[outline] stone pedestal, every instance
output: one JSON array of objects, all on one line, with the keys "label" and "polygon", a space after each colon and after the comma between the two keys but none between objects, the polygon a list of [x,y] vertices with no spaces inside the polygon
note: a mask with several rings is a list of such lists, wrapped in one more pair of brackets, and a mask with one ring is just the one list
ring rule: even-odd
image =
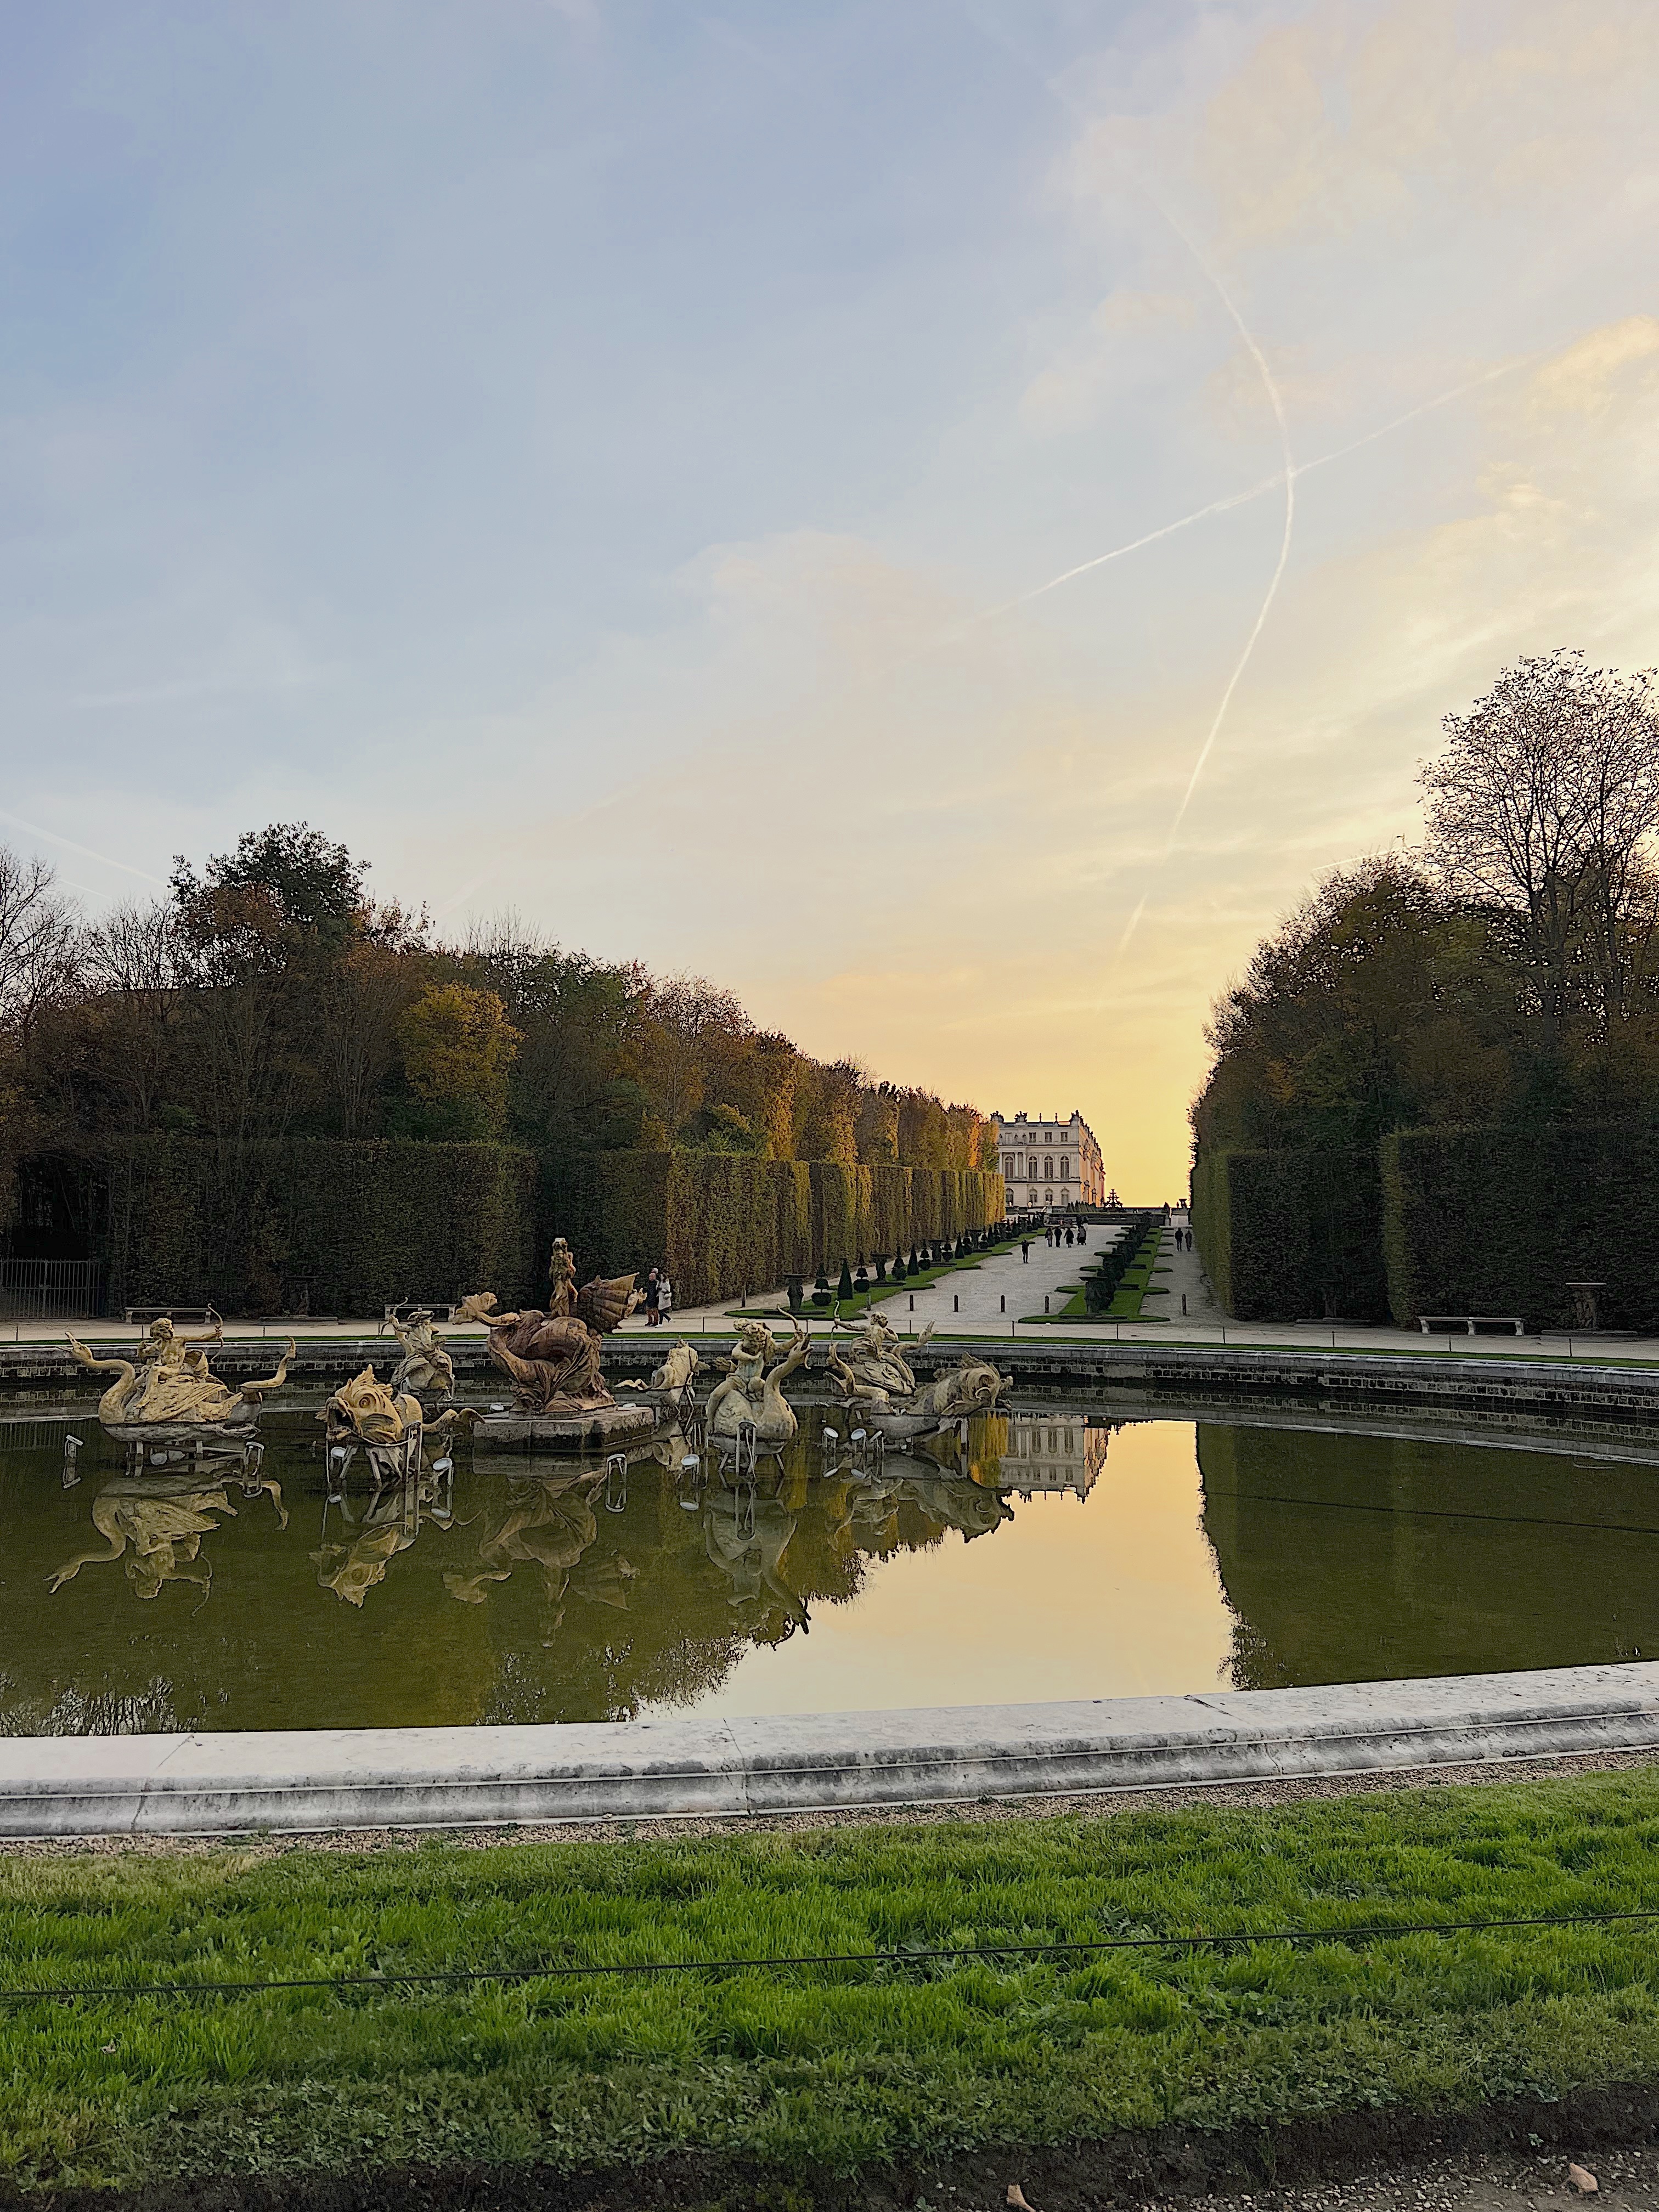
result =
[{"label": "stone pedestal", "polygon": [[653,1432],[658,1417],[650,1406],[613,1405],[561,1413],[532,1413],[516,1410],[483,1415],[472,1430],[472,1446],[475,1452],[511,1451],[514,1452],[548,1451],[577,1454],[605,1454],[641,1441]]}]

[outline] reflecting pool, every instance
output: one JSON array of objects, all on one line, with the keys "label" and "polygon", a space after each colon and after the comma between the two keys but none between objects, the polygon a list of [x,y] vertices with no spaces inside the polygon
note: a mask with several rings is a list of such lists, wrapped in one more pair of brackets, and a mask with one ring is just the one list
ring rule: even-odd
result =
[{"label": "reflecting pool", "polygon": [[1541,1666],[1659,1654],[1659,1467],[1638,1457],[1226,1419],[1116,1420],[1076,1405],[988,1418],[921,1452],[862,1464],[808,1407],[799,1439],[750,1483],[689,1456],[678,1431],[623,1468],[494,1457],[374,1488],[360,1462],[336,1499],[307,1416],[270,1419],[261,1465],[131,1474],[88,1419],[70,1425],[86,1442],[67,1468],[61,1424],[0,1423],[0,1732],[14,1734],[598,1720],[655,1712],[761,1713],[1112,1696]]}]

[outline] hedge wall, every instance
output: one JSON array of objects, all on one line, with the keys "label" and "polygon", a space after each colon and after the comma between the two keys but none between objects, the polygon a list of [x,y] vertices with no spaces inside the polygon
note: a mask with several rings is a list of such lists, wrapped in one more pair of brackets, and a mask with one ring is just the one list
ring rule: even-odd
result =
[{"label": "hedge wall", "polygon": [[769,1161],[750,1157],[684,1152],[577,1154],[546,1163],[541,1185],[538,1249],[562,1232],[575,1249],[580,1273],[641,1272],[665,1256],[681,1305],[696,1304],[779,1285],[791,1273],[807,1276],[935,1237],[953,1237],[1002,1218],[1005,1201],[1000,1174],[873,1165]]},{"label": "hedge wall", "polygon": [[666,1257],[682,1304],[779,1286],[786,1278],[983,1226],[1003,1215],[1001,1176],[684,1152],[569,1154],[558,1158],[488,1144],[299,1141],[258,1145],[228,1154],[207,1140],[155,1137],[28,1164],[38,1180],[56,1190],[104,1273],[107,1305],[213,1303],[227,1312],[376,1314],[392,1298],[451,1299],[471,1290],[494,1288],[506,1306],[541,1298],[551,1237],[567,1236],[583,1273],[640,1272]]},{"label": "hedge wall", "polygon": [[1363,1152],[1302,1147],[1270,1151],[1200,1151],[1192,1179],[1194,1237],[1215,1293],[1227,1313],[1244,1320],[1292,1320],[1339,1314],[1351,1319],[1382,1319],[1389,1309],[1382,1250],[1382,1207],[1377,1163]]},{"label": "hedge wall", "polygon": [[522,1298],[537,1280],[534,1225],[535,1156],[526,1152],[485,1144],[299,1141],[258,1144],[228,1155],[206,1139],[134,1139],[66,1164],[93,1255],[104,1263],[106,1303],[112,1310],[134,1304],[215,1304],[228,1312],[374,1314],[392,1298],[453,1298],[469,1290],[494,1286],[506,1301]]},{"label": "hedge wall", "polygon": [[1532,1326],[1565,1326],[1571,1317],[1568,1279],[1605,1281],[1598,1304],[1603,1324],[1651,1333],[1659,1328],[1659,1130],[1646,1124],[1583,1124],[1526,1130],[1496,1127],[1426,1128],[1397,1133],[1382,1144],[1383,1239],[1393,1316],[1406,1326],[1423,1314],[1514,1313]]}]

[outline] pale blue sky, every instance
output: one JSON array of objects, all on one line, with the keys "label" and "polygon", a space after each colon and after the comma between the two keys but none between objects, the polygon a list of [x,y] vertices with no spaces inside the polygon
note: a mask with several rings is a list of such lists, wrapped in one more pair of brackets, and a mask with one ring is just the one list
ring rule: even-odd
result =
[{"label": "pale blue sky", "polygon": [[[1226,6],[1035,0],[677,7],[528,0],[271,5],[8,5],[0,127],[0,688],[8,762],[0,833],[50,855],[96,905],[269,818],[305,816],[372,861],[375,888],[441,908],[448,927],[507,903],[571,944],[712,973],[806,1043],[994,1107],[1084,1107],[1129,1182],[1175,1180],[1206,1001],[1316,869],[1412,830],[1412,765],[1505,656],[1565,641],[1628,661],[1659,659],[1652,591],[1658,463],[1652,134],[1659,29],[1650,0],[1237,0]],[[990,611],[1079,563],[1264,482],[1261,494],[1003,614]],[[1243,672],[1284,543],[1283,451],[1264,367],[1298,465],[1384,434],[1297,478],[1290,551]],[[1231,701],[1191,805],[1170,832],[1228,687]]]}]

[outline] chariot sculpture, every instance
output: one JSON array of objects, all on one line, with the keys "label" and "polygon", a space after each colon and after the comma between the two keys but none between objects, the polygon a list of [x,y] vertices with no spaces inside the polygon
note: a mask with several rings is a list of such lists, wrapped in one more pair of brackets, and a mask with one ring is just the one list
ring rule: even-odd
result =
[{"label": "chariot sculpture", "polygon": [[106,1433],[118,1441],[144,1447],[155,1444],[243,1447],[253,1438],[264,1399],[282,1386],[296,1349],[289,1339],[274,1375],[246,1382],[234,1392],[210,1371],[206,1346],[222,1342],[222,1323],[198,1336],[183,1336],[165,1316],[152,1322],[146,1339],[132,1358],[97,1357],[72,1334],[66,1339],[76,1363],[88,1371],[118,1376],[99,1401],[99,1419]]}]

